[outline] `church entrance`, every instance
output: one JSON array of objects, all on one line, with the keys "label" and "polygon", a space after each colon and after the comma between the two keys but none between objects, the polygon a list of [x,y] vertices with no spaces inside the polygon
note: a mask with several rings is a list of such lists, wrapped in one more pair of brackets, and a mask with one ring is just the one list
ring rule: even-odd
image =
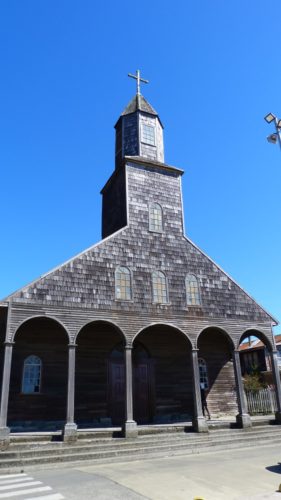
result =
[{"label": "church entrance", "polygon": [[[152,417],[152,390],[151,388],[153,379],[152,376],[152,364],[148,351],[140,344],[136,344],[133,353],[133,397],[134,419],[139,424],[145,424],[150,422]],[[108,372],[109,384],[109,411],[113,425],[121,425],[125,419],[125,366],[123,345],[119,343],[112,351],[109,358],[109,368]]]},{"label": "church entrance", "polygon": [[140,332],[134,344],[133,358],[134,380],[134,419],[139,423],[150,423],[161,424],[181,422],[191,420],[193,415],[193,402],[191,352],[191,344],[181,331],[164,324],[151,326]]},{"label": "church entrance", "polygon": [[153,387],[154,383],[153,376],[153,364],[148,352],[142,345],[137,343],[133,351],[133,388],[134,406],[133,404],[134,412],[134,420],[139,424],[146,424],[151,422],[153,411]]},{"label": "church entrance", "polygon": [[113,425],[122,425],[125,419],[125,374],[124,351],[123,345],[119,344],[114,348],[110,354],[109,362],[108,377],[109,381],[108,388],[108,400],[109,412]]}]

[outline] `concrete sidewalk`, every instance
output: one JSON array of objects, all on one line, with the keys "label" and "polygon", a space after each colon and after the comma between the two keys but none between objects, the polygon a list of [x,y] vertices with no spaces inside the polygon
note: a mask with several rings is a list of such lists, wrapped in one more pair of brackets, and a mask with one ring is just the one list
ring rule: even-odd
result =
[{"label": "concrete sidewalk", "polygon": [[[80,467],[74,467],[78,470],[96,475],[124,487],[137,494],[151,500],[192,500],[197,497],[207,500],[242,500],[281,499],[281,493],[277,492],[281,479],[281,450],[271,446],[251,449],[228,451],[224,453],[220,452],[188,456],[174,457],[126,463],[117,463]],[[95,495],[94,499],[103,498]],[[114,499],[114,490],[111,497]]]}]

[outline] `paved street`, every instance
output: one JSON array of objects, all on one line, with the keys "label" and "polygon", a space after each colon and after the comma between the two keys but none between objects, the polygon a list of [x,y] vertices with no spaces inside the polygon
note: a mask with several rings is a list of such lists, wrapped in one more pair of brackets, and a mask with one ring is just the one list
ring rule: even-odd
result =
[{"label": "paved street", "polygon": [[281,499],[281,493],[277,492],[281,479],[281,450],[275,447],[262,447],[251,450],[222,452],[159,459],[95,465],[83,465],[32,471],[26,471],[26,475],[4,477],[0,475],[0,499],[9,498],[26,500],[31,499],[58,500],[62,499],[71,500],[84,499],[107,500],[111,499],[138,500],[144,499],[157,500],[192,500],[197,497],[207,500],[266,500]]}]

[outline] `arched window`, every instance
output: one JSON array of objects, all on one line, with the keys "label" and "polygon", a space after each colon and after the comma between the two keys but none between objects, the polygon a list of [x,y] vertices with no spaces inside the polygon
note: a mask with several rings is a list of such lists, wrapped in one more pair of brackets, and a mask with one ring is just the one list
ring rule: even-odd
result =
[{"label": "arched window", "polygon": [[116,299],[127,300],[131,300],[132,296],[131,275],[130,270],[126,267],[120,266],[116,269],[115,276],[115,295]]},{"label": "arched window", "polygon": [[158,303],[163,303],[163,304],[168,302],[167,285],[166,281],[166,277],[164,273],[160,271],[154,271],[152,274],[152,280],[153,298],[153,302]]},{"label": "arched window", "polygon": [[200,387],[205,390],[209,388],[209,383],[208,379],[207,366],[205,361],[203,358],[199,358],[198,362],[199,366],[200,383]]},{"label": "arched window", "polygon": [[186,297],[187,305],[201,305],[199,286],[197,278],[193,275],[190,274],[186,276],[185,285],[186,283]]},{"label": "arched window", "polygon": [[42,363],[40,358],[34,355],[31,355],[25,359],[24,364],[22,384],[22,393],[27,394],[32,394],[40,392],[41,380],[41,375]]},{"label": "arched window", "polygon": [[149,206],[149,230],[155,232],[162,232],[163,230],[163,224],[162,207],[157,203],[151,203]]}]

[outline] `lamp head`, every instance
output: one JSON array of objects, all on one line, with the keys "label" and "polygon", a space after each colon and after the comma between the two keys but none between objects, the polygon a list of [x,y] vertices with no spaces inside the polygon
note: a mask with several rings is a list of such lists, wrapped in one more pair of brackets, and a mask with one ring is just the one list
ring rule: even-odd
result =
[{"label": "lamp head", "polygon": [[269,143],[276,144],[278,140],[278,136],[277,133],[274,133],[270,135],[267,138],[267,139]]},{"label": "lamp head", "polygon": [[269,123],[270,123],[275,120],[276,116],[271,113],[267,114],[264,118],[268,124]]}]

